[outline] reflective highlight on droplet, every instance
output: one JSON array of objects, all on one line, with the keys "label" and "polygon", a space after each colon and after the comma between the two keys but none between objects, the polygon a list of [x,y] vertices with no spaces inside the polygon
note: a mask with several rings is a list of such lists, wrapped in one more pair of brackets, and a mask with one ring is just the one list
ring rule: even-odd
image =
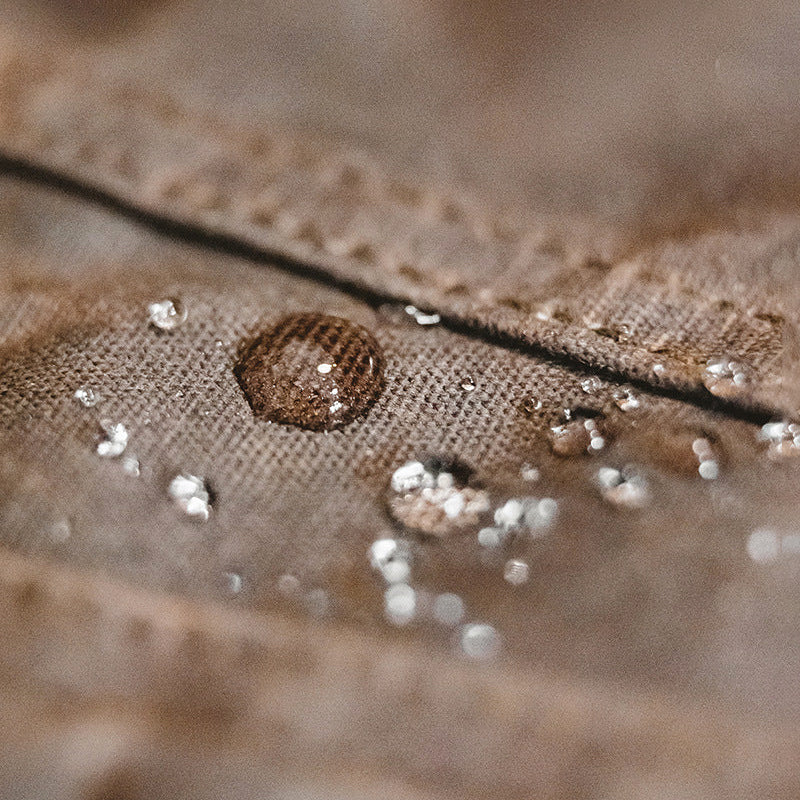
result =
[{"label": "reflective highlight on droplet", "polygon": [[526,535],[532,538],[537,538],[545,534],[554,522],[558,512],[558,502],[552,498],[523,497],[510,499],[495,509],[493,526],[482,528],[477,535],[478,543],[485,548],[494,549],[506,544],[519,535]]},{"label": "reflective highlight on droplet", "polygon": [[263,419],[316,431],[327,431],[343,427],[365,413],[377,400],[383,388],[382,352],[374,337],[363,327],[342,318],[317,314],[292,314],[248,343],[235,367],[235,375],[254,413]]},{"label": "reflective highlight on droplet", "polygon": [[452,593],[444,593],[437,596],[434,601],[432,609],[432,613],[435,620],[444,626],[453,627],[461,623],[465,614],[465,607],[464,602],[459,595]]},{"label": "reflective highlight on droplet", "polygon": [[718,478],[720,469],[717,455],[714,447],[711,441],[704,437],[699,437],[694,440],[692,444],[692,449],[699,462],[698,473],[704,480],[714,480]]}]

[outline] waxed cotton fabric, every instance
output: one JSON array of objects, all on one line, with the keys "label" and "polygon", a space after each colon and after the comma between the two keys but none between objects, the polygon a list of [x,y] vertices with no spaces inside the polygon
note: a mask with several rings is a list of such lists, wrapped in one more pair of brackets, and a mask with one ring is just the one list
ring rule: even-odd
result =
[{"label": "waxed cotton fabric", "polygon": [[[478,2],[464,11],[439,2],[406,17],[411,4],[312,5],[139,3],[115,10],[17,1],[0,26],[0,429],[0,593],[2,604],[0,794],[16,797],[334,797],[483,798],[796,797],[797,525],[797,460],[770,458],[760,425],[796,409],[796,211],[793,206],[793,61],[784,35],[794,11],[778,4],[742,39],[747,9],[730,1],[697,8],[694,27],[645,6],[618,42],[599,19],[518,5],[492,13]],[[413,581],[421,607],[441,592],[460,595],[469,621],[494,625],[503,643],[497,660],[475,664],[463,658],[458,633],[425,617],[405,628],[385,620],[383,584],[366,557],[372,540],[397,533],[387,502],[391,472],[407,460],[429,455],[458,459],[472,469],[496,507],[514,496],[553,497],[559,513],[548,533],[491,553],[471,534],[435,542],[413,536]],[[337,432],[306,431],[254,418],[233,371],[242,343],[292,313],[325,313],[365,326],[384,352],[385,386],[369,412]],[[558,457],[549,446],[550,429],[576,408],[601,420],[608,443],[595,456]],[[646,477],[649,497],[640,509],[604,501],[596,472],[631,464]],[[702,382],[706,360],[721,354],[746,362],[754,380],[740,395],[720,400]],[[187,518],[169,495],[170,481],[182,472],[206,478],[214,501],[207,523]],[[103,419],[127,426],[127,461],[97,456]],[[149,302],[180,299],[188,320],[169,333],[148,323]],[[538,76],[560,76],[567,98],[542,117]],[[699,437],[714,447],[720,475],[702,479],[692,444]],[[514,588],[502,578],[508,557],[529,564],[529,582]],[[667,75],[650,66],[680,43],[686,58]],[[752,55],[765,39],[783,72],[764,71]],[[579,51],[596,24],[607,47],[603,59]],[[582,101],[596,67],[605,92],[595,108]],[[403,308],[409,301],[444,320],[422,327]],[[675,91],[662,111],[646,89],[649,81]],[[617,394],[632,380],[639,408],[621,410]],[[707,66],[699,48],[710,34],[721,55]],[[87,385],[100,397],[87,409],[73,395]],[[574,122],[588,106],[597,134]],[[751,110],[753,81],[765,89]]]}]

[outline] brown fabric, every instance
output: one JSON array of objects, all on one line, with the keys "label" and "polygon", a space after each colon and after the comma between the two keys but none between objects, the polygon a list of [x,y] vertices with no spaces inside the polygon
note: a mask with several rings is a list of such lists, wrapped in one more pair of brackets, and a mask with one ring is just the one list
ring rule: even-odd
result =
[{"label": "brown fabric", "polygon": [[[761,98],[767,123],[748,110],[749,88],[732,86],[721,100],[701,91],[696,50],[711,29],[716,43],[752,52],[792,18],[788,8],[740,44],[743,6],[716,2],[696,10],[697,32],[654,7],[625,22],[625,47],[582,5],[570,11],[524,4],[490,12],[481,4],[455,5],[207,3],[137,3],[120,15],[89,2],[68,10],[50,3],[18,2],[0,29],[0,148],[6,173],[0,180],[0,594],[2,605],[0,795],[14,797],[529,798],[796,797],[798,614],[798,459],[771,459],[756,434],[771,413],[796,409],[796,213],[791,204],[793,126],[774,123],[775,152],[761,152],[765,167],[742,192],[733,189],[755,171],[744,144],[787,109],[788,77]],[[431,455],[465,463],[496,509],[513,497],[554,497],[559,515],[547,532],[490,552],[470,533],[437,540],[411,535],[413,582],[422,603],[445,591],[463,597],[469,621],[491,622],[503,639],[496,661],[467,664],[453,631],[424,617],[406,628],[389,625],[367,550],[376,537],[398,534],[388,504],[390,476],[406,460]],[[326,314],[365,328],[382,353],[384,384],[374,403],[340,431],[305,430],[254,417],[234,372],[243,347],[290,314]],[[597,455],[558,456],[549,441],[567,408],[597,420],[607,444]],[[754,372],[751,391],[717,402],[701,384],[706,359],[723,354],[745,361]],[[649,500],[639,509],[604,502],[596,471],[633,463],[647,477]],[[167,490],[179,472],[206,477],[214,505],[207,523],[182,515]],[[96,454],[104,418],[126,426],[140,475]],[[558,133],[594,85],[609,106],[589,114],[603,132],[569,128],[559,157]],[[181,301],[188,320],[172,332],[148,325],[147,304],[167,297]],[[545,126],[529,124],[544,97],[560,77],[566,107]],[[668,80],[646,66],[680,41],[689,60]],[[785,552],[764,563],[747,546],[758,529],[773,531]],[[714,450],[721,476],[701,479],[693,443],[700,437]],[[446,325],[420,326],[402,308],[405,301],[444,314]],[[683,88],[661,112],[645,90],[649,81]],[[509,557],[529,563],[529,582],[514,587],[502,579]],[[579,44],[596,31],[616,49],[582,54]],[[635,378],[639,408],[619,408],[619,390]],[[714,143],[736,150],[692,175]],[[73,397],[85,385],[100,396],[90,409]],[[777,35],[771,57],[796,70]],[[299,581],[294,594],[278,588],[286,573]],[[242,576],[241,592],[230,593],[229,573]],[[531,463],[541,474],[533,483],[522,472]],[[675,112],[674,131],[658,128]]]}]

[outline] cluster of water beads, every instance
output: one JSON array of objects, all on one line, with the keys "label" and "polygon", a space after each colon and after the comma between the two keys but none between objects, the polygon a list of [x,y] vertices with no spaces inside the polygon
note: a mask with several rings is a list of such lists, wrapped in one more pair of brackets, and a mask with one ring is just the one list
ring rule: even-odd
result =
[{"label": "cluster of water beads", "polygon": [[[406,540],[391,536],[384,536],[371,543],[367,556],[372,569],[381,576],[385,584],[383,595],[385,619],[393,625],[400,627],[428,618],[445,627],[455,628],[461,625],[459,640],[463,653],[472,659],[487,659],[495,656],[499,650],[500,637],[493,627],[484,623],[470,623],[462,626],[466,613],[464,601],[459,595],[449,592],[433,595],[429,592],[415,588],[411,585],[412,569],[412,552],[410,544]],[[483,647],[476,640],[476,631],[491,638],[491,647]]]},{"label": "cluster of water beads", "polygon": [[592,454],[598,452],[606,446],[606,439],[601,431],[597,420],[593,417],[578,417],[556,426],[551,427],[549,433],[549,439],[551,450],[558,456],[567,457],[587,453]]},{"label": "cluster of water beads", "polygon": [[173,478],[167,491],[177,506],[188,516],[201,521],[207,521],[210,516],[212,505],[211,493],[205,480],[201,477],[186,473],[182,473]]},{"label": "cluster of water beads", "polygon": [[482,488],[469,485],[470,470],[463,465],[436,459],[422,461],[410,461],[397,468],[391,478],[390,487],[389,510],[393,518],[406,528],[437,537],[445,537],[464,530],[477,524],[481,515],[490,510],[489,494]]},{"label": "cluster of water beads", "polygon": [[160,330],[165,331],[171,331],[181,326],[186,320],[188,316],[188,311],[179,300],[173,299],[164,299],[149,304],[147,308],[149,321],[151,325]]},{"label": "cluster of water beads", "polygon": [[751,372],[749,367],[741,362],[726,356],[721,356],[709,359],[703,373],[703,383],[710,393],[719,398],[726,399],[738,397],[748,390],[751,379]]},{"label": "cluster of water beads", "polygon": [[647,482],[643,475],[632,465],[627,465],[620,470],[610,467],[602,467],[597,471],[596,478],[603,499],[615,507],[637,509],[644,507],[649,500],[649,490]]},{"label": "cluster of water beads", "polygon": [[774,459],[800,456],[800,424],[786,420],[768,422],[762,426],[758,433],[758,439],[768,444],[768,455]]},{"label": "cluster of water beads", "polygon": [[423,311],[412,305],[405,306],[405,313],[414,319],[418,325],[425,326],[438,325],[441,321],[441,316],[437,313],[431,313]]}]

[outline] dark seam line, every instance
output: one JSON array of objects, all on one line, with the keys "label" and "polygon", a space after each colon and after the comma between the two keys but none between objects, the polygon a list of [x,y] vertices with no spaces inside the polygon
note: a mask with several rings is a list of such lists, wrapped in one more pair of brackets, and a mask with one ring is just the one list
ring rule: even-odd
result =
[{"label": "dark seam line", "polygon": [[[0,174],[59,191],[72,197],[79,198],[121,215],[159,234],[223,254],[273,266],[294,275],[308,278],[346,293],[375,309],[381,305],[404,303],[408,299],[376,291],[355,281],[338,277],[325,270],[281,254],[273,253],[265,248],[243,242],[233,235],[210,231],[197,224],[185,223],[144,210],[109,191],[85,183],[50,168],[0,152]],[[746,406],[716,398],[699,389],[677,389],[659,386],[645,380],[630,378],[620,371],[598,365],[587,365],[577,357],[555,353],[545,347],[521,341],[511,334],[442,314],[442,324],[446,329],[509,350],[538,357],[568,369],[627,383],[656,395],[692,404],[700,408],[759,425],[775,418],[775,410],[759,405]]]}]

